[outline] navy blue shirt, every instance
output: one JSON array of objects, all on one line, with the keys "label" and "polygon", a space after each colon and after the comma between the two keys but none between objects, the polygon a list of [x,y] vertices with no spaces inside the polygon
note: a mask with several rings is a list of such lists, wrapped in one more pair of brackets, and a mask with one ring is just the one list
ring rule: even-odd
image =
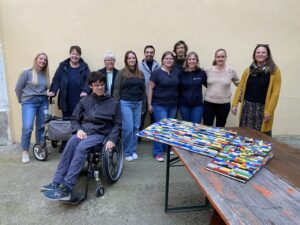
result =
[{"label": "navy blue shirt", "polygon": [[202,87],[202,85],[207,86],[207,77],[206,72],[200,69],[196,69],[198,70],[190,71],[182,71],[179,76],[180,82],[180,105],[185,106],[198,106],[203,104]]},{"label": "navy blue shirt", "polygon": [[80,71],[78,66],[78,68],[74,68],[70,66],[69,66],[67,70],[68,70],[68,77],[67,92],[67,96],[66,100],[67,104],[67,111],[72,112],[74,112],[73,111],[80,99],[81,88],[80,83]]},{"label": "navy blue shirt", "polygon": [[177,106],[178,102],[179,92],[179,75],[180,71],[179,70],[175,68],[173,69],[168,73],[159,68],[159,69],[155,70],[151,73],[150,80],[156,85],[153,89],[152,100],[152,104],[156,105],[167,106]]}]

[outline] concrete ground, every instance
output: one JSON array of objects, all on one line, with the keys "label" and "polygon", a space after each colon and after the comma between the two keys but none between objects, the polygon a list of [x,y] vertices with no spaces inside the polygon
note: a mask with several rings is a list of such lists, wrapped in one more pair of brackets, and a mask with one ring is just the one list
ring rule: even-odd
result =
[{"label": "concrete ground", "polygon": [[[125,162],[122,175],[119,181],[112,185],[104,183],[105,189],[105,193],[103,197],[95,198],[95,183],[91,182],[88,199],[77,206],[68,205],[57,202],[51,202],[44,199],[41,195],[39,189],[43,185],[48,184],[51,180],[57,165],[60,154],[54,149],[46,162],[40,162],[34,159],[31,152],[31,163],[25,165],[21,163],[21,150],[17,145],[5,146],[0,146],[0,224],[87,224],[118,225],[122,224],[139,225],[159,225],[208,224],[213,210],[204,211],[177,213],[164,213],[165,174],[165,163],[156,162],[152,157],[151,153],[152,147],[151,142],[143,141],[138,147],[139,160],[131,162]],[[171,206],[180,205],[182,206],[202,204],[205,198],[190,176],[182,166],[178,168],[172,168],[170,182],[170,202]],[[286,142],[295,147],[300,149],[300,136],[291,137],[285,136],[277,136],[279,140]],[[78,185],[76,189],[82,189],[84,177],[80,177]]]}]

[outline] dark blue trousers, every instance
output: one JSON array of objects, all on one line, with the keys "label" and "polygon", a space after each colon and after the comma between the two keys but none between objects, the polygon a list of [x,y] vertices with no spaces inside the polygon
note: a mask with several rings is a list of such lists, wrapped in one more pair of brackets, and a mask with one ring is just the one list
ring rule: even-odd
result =
[{"label": "dark blue trousers", "polygon": [[72,190],[76,183],[77,178],[79,175],[81,170],[85,163],[89,149],[90,148],[99,144],[103,143],[105,137],[99,134],[89,135],[86,139],[80,140],[75,133],[69,140],[66,145],[62,155],[52,182],[62,183],[66,186]]}]

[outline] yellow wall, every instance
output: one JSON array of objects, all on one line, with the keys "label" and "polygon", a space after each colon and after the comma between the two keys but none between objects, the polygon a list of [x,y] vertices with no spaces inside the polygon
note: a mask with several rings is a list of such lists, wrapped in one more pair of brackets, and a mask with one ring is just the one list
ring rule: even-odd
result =
[{"label": "yellow wall", "polygon": [[[270,44],[274,59],[281,69],[282,73],[282,91],[276,112],[273,134],[300,134],[299,121],[300,121],[299,102],[300,65],[298,62],[300,29],[299,25],[300,17],[300,1],[292,0],[282,1],[278,0],[254,1],[242,0],[221,1],[217,0],[191,0],[187,1],[169,0],[118,1],[114,0],[42,0],[1,0],[0,23],[2,38],[10,104],[10,113],[12,134],[13,140],[20,141],[21,117],[20,106],[17,102],[14,91],[16,80],[22,70],[32,65],[32,61],[37,52],[44,51],[49,55],[50,71],[52,77],[59,62],[67,58],[70,45],[76,44],[81,46],[83,51],[82,56],[89,65],[91,70],[96,70],[103,66],[102,57],[104,52],[109,49],[113,50],[117,56],[117,67],[122,68],[124,52],[131,49],[137,52],[139,59],[143,58],[143,47],[147,44],[153,44],[156,48],[156,57],[159,61],[163,51],[172,49],[175,42],[182,39],[188,43],[189,49],[199,53],[201,66],[206,67],[212,63],[214,51],[218,48],[222,47],[228,50],[228,64],[235,68],[239,75],[251,62],[252,51],[257,43],[266,43]],[[228,126],[236,126],[238,118],[230,115]]]}]

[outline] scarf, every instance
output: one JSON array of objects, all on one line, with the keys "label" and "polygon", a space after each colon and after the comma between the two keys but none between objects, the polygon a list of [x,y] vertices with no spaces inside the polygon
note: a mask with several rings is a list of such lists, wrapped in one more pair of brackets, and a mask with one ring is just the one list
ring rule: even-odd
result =
[{"label": "scarf", "polygon": [[250,73],[249,75],[253,77],[260,76],[270,75],[270,71],[268,67],[265,65],[261,66],[263,67],[258,67],[255,63],[254,61],[250,66]]}]

